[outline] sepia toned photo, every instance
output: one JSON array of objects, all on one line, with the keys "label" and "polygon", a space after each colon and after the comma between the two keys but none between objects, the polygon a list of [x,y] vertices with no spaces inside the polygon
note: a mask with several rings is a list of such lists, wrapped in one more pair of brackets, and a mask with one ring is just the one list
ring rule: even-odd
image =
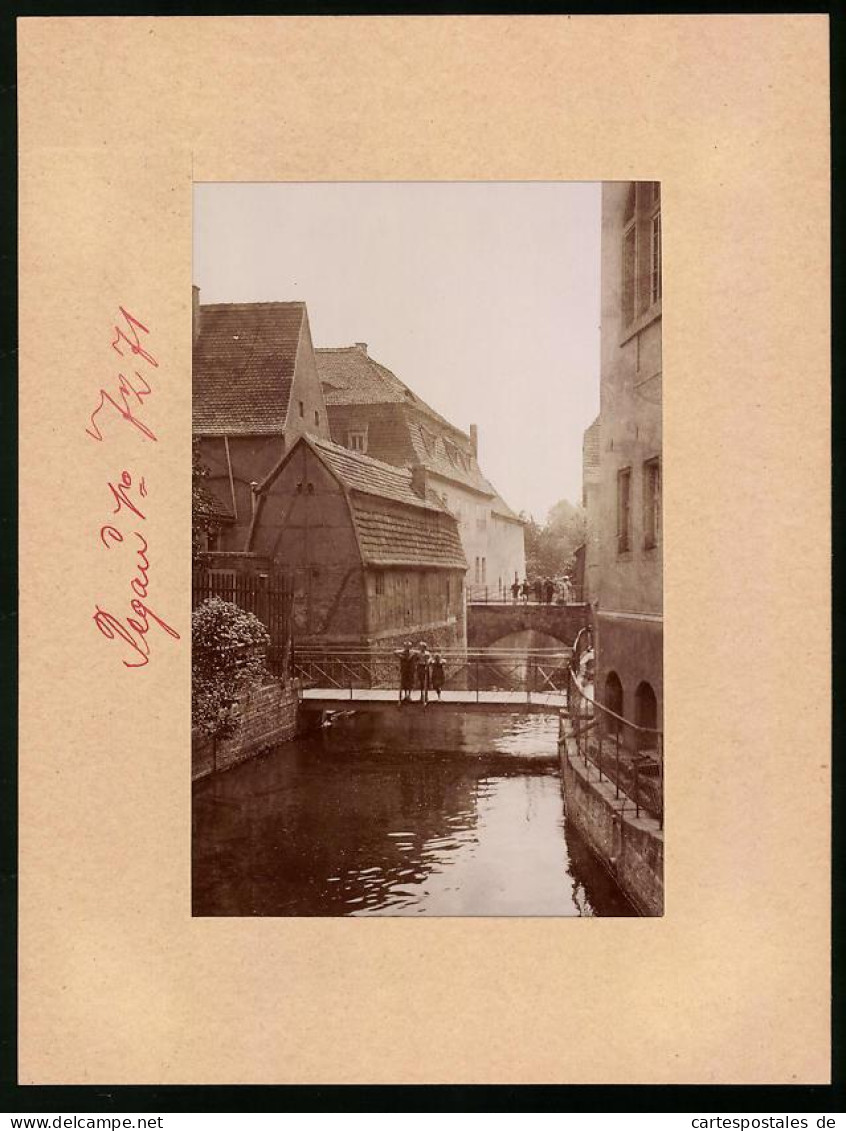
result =
[{"label": "sepia toned photo", "polygon": [[826,679],[796,712],[797,672],[831,672],[831,529],[830,26],[826,14],[700,15],[32,17],[17,20],[17,238],[18,430],[19,603],[7,627],[19,636],[17,827],[9,919],[18,914],[14,1046],[22,1105],[57,1105],[57,1087],[86,1088],[94,1105],[138,1104],[142,1085],[179,1102],[188,1086],[231,1085],[260,1101],[268,1088],[386,1085],[577,1085],[602,1110],[608,1086],[780,1086],[819,1108],[831,1078],[831,700]]},{"label": "sepia toned photo", "polygon": [[195,916],[661,916],[664,904],[661,334],[661,185],[641,182],[206,184],[194,185],[192,584],[192,903]]}]

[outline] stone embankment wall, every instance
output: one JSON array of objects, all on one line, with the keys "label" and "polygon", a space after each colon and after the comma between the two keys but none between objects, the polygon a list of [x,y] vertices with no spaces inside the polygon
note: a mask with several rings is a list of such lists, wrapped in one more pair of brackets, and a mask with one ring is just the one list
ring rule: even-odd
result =
[{"label": "stone embankment wall", "polygon": [[239,717],[235,733],[228,738],[217,740],[195,732],[192,736],[192,780],[227,769],[259,754],[270,747],[296,737],[298,722],[298,684],[293,680],[286,685],[274,682],[241,696],[238,703]]},{"label": "stone embankment wall", "polygon": [[562,777],[567,812],[598,857],[640,913],[647,916],[662,916],[664,909],[663,867],[664,863],[664,836],[655,819],[646,816],[636,817],[633,802],[623,797],[616,799],[614,786],[607,779],[599,782],[597,769],[589,763],[587,767],[577,755],[569,719],[563,715],[561,737],[559,743]]}]

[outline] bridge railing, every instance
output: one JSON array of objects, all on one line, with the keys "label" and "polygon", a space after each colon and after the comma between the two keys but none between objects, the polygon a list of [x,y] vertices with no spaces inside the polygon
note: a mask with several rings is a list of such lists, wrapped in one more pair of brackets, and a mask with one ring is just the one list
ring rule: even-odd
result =
[{"label": "bridge railing", "polygon": [[558,605],[581,604],[575,591],[571,589],[569,593],[556,591],[548,602],[544,592],[539,600],[533,586],[526,598],[521,595],[514,597],[509,587],[500,588],[493,586],[470,584],[467,588],[467,604],[501,605],[520,606],[527,605]]},{"label": "bridge railing", "polygon": [[664,776],[663,735],[662,730],[636,725],[595,700],[573,670],[568,673],[567,711],[576,745],[577,756],[583,760],[586,769],[590,766],[596,769],[599,781],[606,779],[614,786],[616,797],[630,800],[634,805],[636,818],[641,816],[641,810],[658,821],[659,827],[663,828],[664,810],[663,783]]},{"label": "bridge railing", "polygon": [[[439,653],[444,663],[444,689],[475,692],[478,698],[482,691],[516,691],[524,693],[530,703],[531,696],[548,692],[566,693],[571,655],[571,649],[508,650],[447,650]],[[397,650],[341,650],[305,649],[293,651],[293,669],[303,686],[349,691],[352,699],[356,689],[400,689],[400,656]]]}]

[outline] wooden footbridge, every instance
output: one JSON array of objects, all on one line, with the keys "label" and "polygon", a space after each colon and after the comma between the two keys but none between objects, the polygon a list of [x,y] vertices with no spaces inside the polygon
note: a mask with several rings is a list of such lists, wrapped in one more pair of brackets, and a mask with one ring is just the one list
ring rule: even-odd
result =
[{"label": "wooden footbridge", "polygon": [[294,653],[293,673],[301,682],[301,700],[304,709],[312,711],[341,711],[350,710],[371,712],[432,710],[436,711],[558,713],[567,703],[567,675],[571,653],[569,649],[530,652],[508,651],[494,652],[486,651],[441,653],[445,669],[445,681],[440,697],[434,689],[428,688],[426,703],[419,682],[413,690],[410,702],[402,703],[399,687],[399,657],[395,651],[311,651]]}]

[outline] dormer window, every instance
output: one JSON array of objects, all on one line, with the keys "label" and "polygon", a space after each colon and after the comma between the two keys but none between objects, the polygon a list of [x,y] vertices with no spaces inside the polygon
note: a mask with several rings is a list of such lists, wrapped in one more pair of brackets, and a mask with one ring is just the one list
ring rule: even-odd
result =
[{"label": "dormer window", "polygon": [[420,432],[423,443],[426,450],[429,455],[434,455],[436,443],[436,435],[420,424]]},{"label": "dormer window", "polygon": [[367,453],[367,428],[363,429],[350,429],[347,434],[347,446],[350,450]]}]

